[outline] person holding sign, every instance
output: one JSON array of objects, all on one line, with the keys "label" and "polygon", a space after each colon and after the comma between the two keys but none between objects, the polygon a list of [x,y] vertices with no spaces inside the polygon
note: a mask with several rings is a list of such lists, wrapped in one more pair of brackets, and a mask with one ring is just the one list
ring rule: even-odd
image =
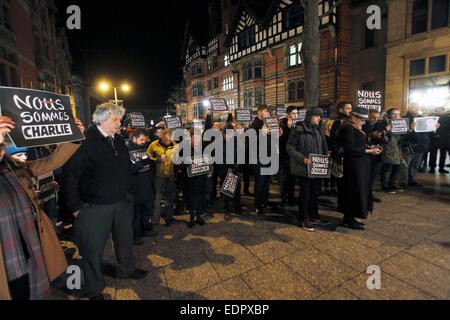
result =
[{"label": "person holding sign", "polygon": [[[42,210],[40,201],[36,195],[33,178],[57,169],[63,165],[76,151],[80,146],[79,142],[59,144],[54,152],[47,157],[33,161],[22,161],[4,153],[11,144],[9,139],[5,140],[5,134],[14,129],[15,123],[8,117],[0,116],[0,248],[0,300],[36,300],[49,293],[49,283],[66,271],[67,265],[65,256],[54,229],[53,223]],[[83,133],[84,128],[80,121],[75,118],[75,123]]]},{"label": "person holding sign", "polygon": [[149,134],[145,128],[138,128],[133,130],[132,135],[132,139],[127,147],[130,154],[131,166],[133,175],[132,178],[133,180],[130,192],[133,196],[134,212],[134,245],[140,245],[144,243],[141,237],[147,237],[156,235],[150,222],[153,210],[154,200],[154,178],[153,171],[151,167],[151,161],[148,156],[146,151],[145,144]]},{"label": "person holding sign", "polygon": [[378,155],[382,152],[382,148],[378,147],[374,148],[369,148],[367,144],[367,136],[362,127],[368,118],[368,109],[356,107],[350,114],[348,119],[343,120],[340,131],[340,135],[344,150],[344,212],[343,225],[349,228],[359,230],[364,230],[361,223],[354,218],[366,219],[369,211],[373,211],[373,206],[370,191],[370,183],[371,155]]},{"label": "person holding sign", "polygon": [[328,148],[322,125],[322,109],[318,108],[309,108],[306,114],[305,120],[295,127],[287,142],[287,152],[290,157],[290,165],[291,173],[299,178],[300,192],[298,206],[298,218],[304,230],[311,231],[315,231],[311,223],[312,220],[319,221],[318,206],[317,200],[320,195],[322,183],[322,179],[318,178],[308,178],[308,164],[312,163],[309,158],[309,154],[328,155]]},{"label": "person holding sign", "polygon": [[73,225],[74,229],[75,242],[82,257],[82,268],[84,275],[85,283],[82,289],[83,294],[92,300],[104,300],[102,292],[106,286],[101,266],[105,246],[110,234],[112,234],[117,261],[117,274],[120,279],[142,279],[147,272],[136,268],[136,262],[133,252],[133,239],[132,212],[127,197],[131,180],[131,170],[129,153],[122,137],[118,134],[121,124],[121,120],[125,112],[124,108],[111,102],[98,105],[93,115],[93,124],[86,132],[86,138],[77,152],[68,162],[63,170],[62,181],[62,188],[67,206],[72,211],[75,218]]}]

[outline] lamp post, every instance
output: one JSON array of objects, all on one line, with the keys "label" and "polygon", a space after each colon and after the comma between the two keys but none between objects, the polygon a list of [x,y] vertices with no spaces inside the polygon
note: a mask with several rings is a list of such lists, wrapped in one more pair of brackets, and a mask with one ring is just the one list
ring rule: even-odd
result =
[{"label": "lamp post", "polygon": [[[106,82],[102,82],[99,87],[100,87],[101,90],[105,92],[110,88],[109,84]],[[114,86],[113,89],[114,90],[115,104],[118,105],[118,99],[117,86]],[[129,85],[125,83],[126,84],[122,84],[121,89],[125,92],[126,92],[130,91],[130,87]]]}]

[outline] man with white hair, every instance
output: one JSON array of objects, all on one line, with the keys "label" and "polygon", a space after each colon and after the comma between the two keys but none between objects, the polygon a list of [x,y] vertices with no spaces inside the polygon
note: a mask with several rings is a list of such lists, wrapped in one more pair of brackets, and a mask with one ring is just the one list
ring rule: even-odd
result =
[{"label": "man with white hair", "polygon": [[83,269],[85,282],[81,290],[83,294],[93,300],[104,300],[102,293],[106,285],[101,269],[101,262],[104,252],[104,248],[111,232],[117,260],[117,277],[124,279],[128,278],[141,279],[146,275],[146,271],[136,269],[136,262],[132,252],[133,246],[133,214],[127,203],[127,193],[130,187],[131,177],[131,164],[128,151],[124,141],[118,133],[125,110],[121,107],[111,103],[105,103],[98,106],[93,116],[93,124],[85,133],[86,140],[64,168],[62,179],[62,187],[68,208],[72,211],[75,218],[73,225],[74,229],[75,242],[83,259],[81,264]]}]

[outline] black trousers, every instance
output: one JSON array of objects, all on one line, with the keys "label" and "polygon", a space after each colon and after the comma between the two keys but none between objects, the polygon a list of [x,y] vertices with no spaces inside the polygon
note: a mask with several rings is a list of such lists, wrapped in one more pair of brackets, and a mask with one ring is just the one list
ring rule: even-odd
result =
[{"label": "black trousers", "polygon": [[290,161],[289,159],[285,159],[281,161],[280,176],[281,178],[281,199],[283,203],[294,203],[295,199],[294,195],[295,193],[295,189],[296,177],[291,173],[290,168]]},{"label": "black trousers", "polygon": [[371,194],[374,190],[376,179],[377,176],[380,171],[382,163],[382,161],[381,160],[376,158],[377,157],[372,157],[371,162],[370,180],[369,185],[370,189],[369,191]]},{"label": "black trousers", "polygon": [[80,254],[83,258],[81,263],[85,281],[82,290],[88,297],[94,296],[102,293],[106,285],[103,274],[101,270],[101,263],[104,253],[104,248],[111,232],[114,245],[114,249],[117,261],[117,275],[120,277],[126,277],[133,273],[136,269],[136,262],[133,252],[133,216],[132,207],[125,199],[117,204],[109,205],[94,205],[81,209],[78,216],[74,222],[74,229],[75,243],[79,250]]},{"label": "black trousers", "polygon": [[250,182],[250,178],[252,174],[251,170],[250,165],[246,164],[242,165],[240,165],[240,171],[242,172],[244,185],[244,192],[249,193]]},{"label": "black trousers", "polygon": [[150,202],[139,204],[134,204],[134,217],[133,221],[134,233],[134,240],[142,236],[143,232],[151,230],[152,226],[150,222],[152,215],[154,201],[148,201]]},{"label": "black trousers", "polygon": [[337,193],[337,208],[339,212],[344,213],[344,201],[345,195],[344,178],[342,177],[343,178],[338,178],[336,179]]},{"label": "black trousers", "polygon": [[29,300],[30,298],[30,292],[29,275],[27,274],[15,280],[11,281],[8,282],[9,289],[11,297],[12,300],[16,300],[20,301]]},{"label": "black trousers", "polygon": [[320,195],[322,183],[322,179],[302,177],[299,177],[300,192],[298,205],[299,207],[299,220],[303,221],[319,217],[318,210],[318,205],[317,200]]},{"label": "black trousers", "polygon": [[446,148],[440,147],[442,148],[434,147],[435,148],[431,147],[433,148],[430,151],[430,155],[429,164],[430,168],[435,169],[437,165],[437,151],[439,150],[440,155],[439,158],[439,169],[445,169],[445,165],[447,153],[448,150]]},{"label": "black trousers", "polygon": [[257,165],[253,165],[253,171],[255,179],[254,191],[255,197],[255,208],[258,209],[262,209],[263,205],[267,205],[268,203],[270,184],[272,176],[270,175],[261,175],[261,170],[260,172],[261,167]]}]

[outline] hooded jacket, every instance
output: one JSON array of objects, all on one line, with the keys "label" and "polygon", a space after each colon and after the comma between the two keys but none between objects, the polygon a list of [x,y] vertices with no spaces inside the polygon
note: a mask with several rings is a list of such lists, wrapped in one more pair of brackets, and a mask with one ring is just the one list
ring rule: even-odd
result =
[{"label": "hooded jacket", "polygon": [[311,118],[312,110],[308,110],[304,121],[297,124],[290,136],[287,143],[287,152],[290,157],[291,174],[299,176],[308,177],[307,165],[304,163],[304,159],[309,157],[310,154],[317,154],[328,155],[328,148],[322,125],[322,119],[318,126],[311,125]]},{"label": "hooded jacket", "polygon": [[[155,162],[156,164],[155,176],[161,178],[174,177],[174,166],[172,160],[172,152],[177,144],[173,141],[171,141],[170,145],[166,146],[162,143],[161,138],[151,143],[147,151],[148,154],[151,160]],[[157,161],[160,155],[165,155],[167,160],[167,161],[163,163]]]}]

